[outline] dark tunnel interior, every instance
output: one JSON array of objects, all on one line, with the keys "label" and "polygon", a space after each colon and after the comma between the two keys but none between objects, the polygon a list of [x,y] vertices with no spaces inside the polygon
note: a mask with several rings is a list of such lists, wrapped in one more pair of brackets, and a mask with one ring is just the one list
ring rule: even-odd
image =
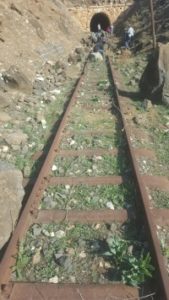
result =
[{"label": "dark tunnel interior", "polygon": [[108,17],[105,13],[98,13],[94,15],[91,20],[90,25],[90,31],[93,32],[97,32],[98,30],[98,29],[97,25],[99,24],[101,25],[101,29],[105,31],[106,31],[106,30],[110,25],[110,21]]}]

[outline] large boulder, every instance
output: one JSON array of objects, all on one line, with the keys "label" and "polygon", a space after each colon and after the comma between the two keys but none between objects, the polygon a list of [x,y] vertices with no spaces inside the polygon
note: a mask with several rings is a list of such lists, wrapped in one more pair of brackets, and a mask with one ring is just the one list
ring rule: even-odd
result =
[{"label": "large boulder", "polygon": [[24,194],[24,190],[22,184],[23,177],[21,171],[16,169],[14,166],[6,162],[2,161],[0,161],[0,205],[1,209],[0,214],[0,248],[4,247],[3,246],[8,240],[13,230],[20,211]]},{"label": "large boulder", "polygon": [[146,67],[143,73],[139,83],[140,90],[143,97],[143,98],[147,98],[152,100],[154,102],[162,101],[163,102],[168,105],[169,105],[169,43],[167,44],[163,44],[159,43],[157,48],[154,52],[150,58]]},{"label": "large boulder", "polygon": [[26,93],[32,93],[32,84],[30,80],[27,77],[22,71],[20,71],[18,67],[13,65],[7,71],[2,74],[3,78],[3,79],[8,87],[22,91]]},{"label": "large boulder", "polygon": [[91,52],[89,57],[91,61],[103,61],[103,57],[101,53],[99,52]]},{"label": "large boulder", "polygon": [[5,112],[0,111],[0,123],[5,123],[11,121],[11,118],[9,114]]},{"label": "large boulder", "polygon": [[12,146],[13,145],[19,145],[23,144],[22,145],[26,143],[28,138],[27,134],[23,133],[22,130],[19,129],[15,131],[10,131],[10,130],[6,133],[3,135],[4,140],[8,143],[8,145]]},{"label": "large boulder", "polygon": [[0,109],[2,109],[7,107],[11,104],[10,103],[9,97],[7,93],[4,93],[0,91]]}]

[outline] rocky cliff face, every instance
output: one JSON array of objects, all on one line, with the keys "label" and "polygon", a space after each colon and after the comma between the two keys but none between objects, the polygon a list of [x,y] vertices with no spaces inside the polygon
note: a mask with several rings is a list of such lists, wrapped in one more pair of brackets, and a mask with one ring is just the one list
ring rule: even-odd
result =
[{"label": "rocky cliff face", "polygon": [[60,0],[26,0],[28,1],[20,0],[16,0],[12,3],[10,0],[0,1],[0,49],[1,47],[0,56],[0,73],[4,72],[4,70],[9,69],[11,65],[15,65],[27,76],[32,79],[37,69],[48,60],[52,59],[56,60],[67,55],[71,49],[76,47],[80,37],[79,27],[77,21],[71,17],[65,5]]}]

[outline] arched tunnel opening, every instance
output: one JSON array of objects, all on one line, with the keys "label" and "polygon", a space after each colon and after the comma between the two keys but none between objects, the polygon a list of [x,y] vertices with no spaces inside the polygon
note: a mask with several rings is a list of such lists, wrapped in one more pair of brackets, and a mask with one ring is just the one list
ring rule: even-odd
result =
[{"label": "arched tunnel opening", "polygon": [[90,31],[92,32],[96,32],[98,31],[98,27],[97,27],[99,23],[101,25],[101,29],[105,31],[106,31],[106,30],[110,25],[110,21],[108,16],[104,13],[98,13],[94,15],[91,20],[90,25]]}]

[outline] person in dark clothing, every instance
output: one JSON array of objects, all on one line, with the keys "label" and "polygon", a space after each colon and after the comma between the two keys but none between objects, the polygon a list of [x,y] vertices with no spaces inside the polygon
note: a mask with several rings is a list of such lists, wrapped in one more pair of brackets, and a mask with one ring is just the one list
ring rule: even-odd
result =
[{"label": "person in dark clothing", "polygon": [[94,47],[93,52],[98,52],[102,54],[103,57],[104,49],[104,44],[102,40],[101,40],[97,42]]},{"label": "person in dark clothing", "polygon": [[129,29],[125,28],[124,33],[124,41],[126,50],[128,47],[129,49],[129,42],[130,38],[129,40],[128,30]]}]

